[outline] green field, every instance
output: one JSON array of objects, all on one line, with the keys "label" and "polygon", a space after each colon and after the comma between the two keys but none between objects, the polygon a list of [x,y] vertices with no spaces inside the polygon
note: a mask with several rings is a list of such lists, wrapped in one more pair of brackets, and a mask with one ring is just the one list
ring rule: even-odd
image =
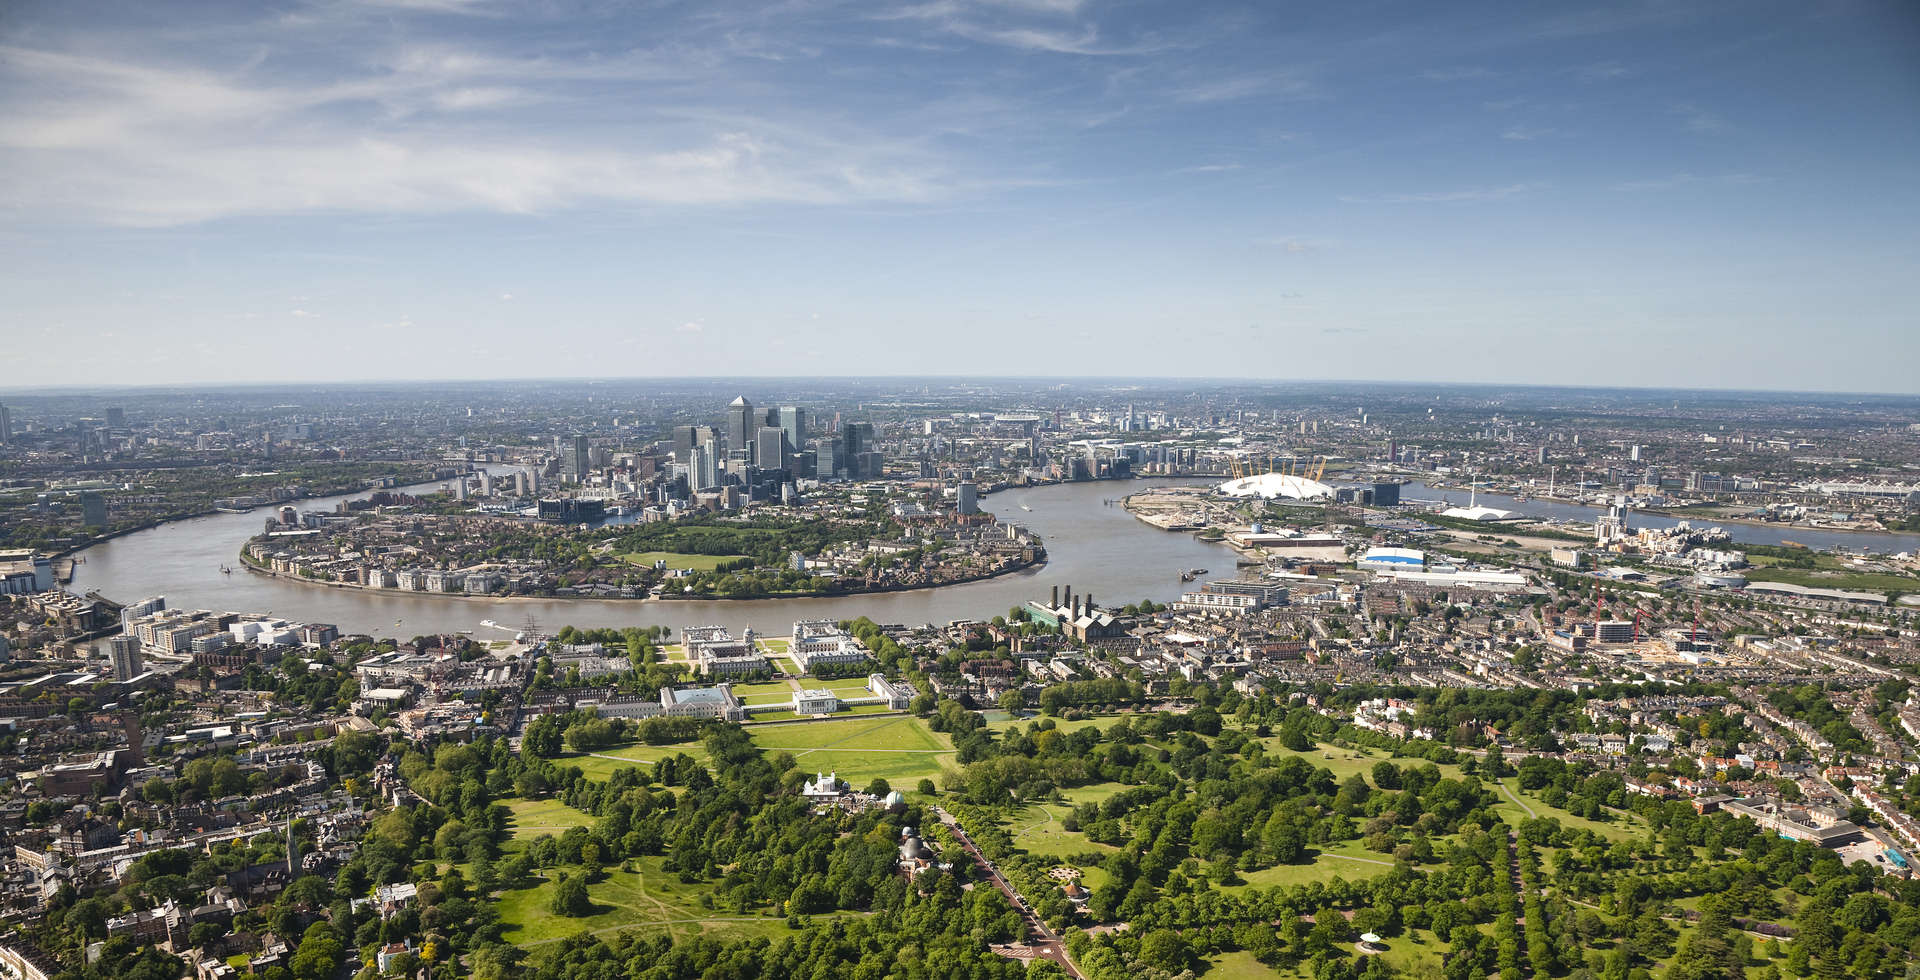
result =
[{"label": "green field", "polygon": [[1631,840],[1641,835],[1647,828],[1645,822],[1638,816],[1626,811],[1610,811],[1616,819],[1602,822],[1581,817],[1568,811],[1548,806],[1536,794],[1520,790],[1516,779],[1507,776],[1494,789],[1503,802],[1494,809],[1508,822],[1516,825],[1530,815],[1526,809],[1530,807],[1533,815],[1556,818],[1564,828],[1589,830],[1609,841]]},{"label": "green field", "polygon": [[748,557],[743,555],[706,555],[655,551],[623,554],[621,560],[637,565],[652,567],[656,561],[665,561],[669,570],[687,569],[695,571],[712,571],[723,563],[742,560]]},{"label": "green field", "polygon": [[1103,800],[1128,787],[1118,783],[1101,783],[1064,791],[1067,803],[1049,802],[1031,804],[1013,812],[1007,821],[1007,827],[1016,847],[1031,854],[1064,857],[1073,854],[1095,851],[1104,853],[1118,851],[1117,847],[1091,841],[1082,832],[1066,830],[1061,822],[1078,804]]},{"label": "green field", "polygon": [[1255,887],[1292,886],[1315,882],[1328,882],[1337,877],[1349,881],[1363,880],[1390,871],[1394,865],[1391,857],[1366,850],[1360,840],[1349,840],[1320,847],[1314,860],[1308,864],[1282,865],[1240,873],[1243,884],[1222,887],[1221,891],[1232,892]]},{"label": "green field", "polygon": [[[987,720],[987,726],[991,731],[1002,732],[1016,728],[1024,728],[1043,717],[1036,712],[1029,712],[1022,718],[1012,718],[1004,711],[996,710],[984,713]],[[1053,719],[1056,731],[1071,732],[1084,728],[1093,727],[1104,729],[1120,718],[1140,716],[1120,713],[1104,714],[1080,720]]]},{"label": "green field", "polygon": [[515,799],[504,802],[512,814],[509,826],[514,838],[530,838],[548,834],[557,836],[574,826],[591,827],[596,818],[556,800],[535,800]]},{"label": "green field", "polygon": [[790,702],[794,692],[792,686],[784,681],[763,682],[732,685],[732,691],[744,704],[758,706]]},{"label": "green field", "polygon": [[704,763],[706,759],[705,750],[698,742],[674,745],[628,745],[589,755],[567,754],[552,760],[561,767],[571,766],[581,769],[588,778],[600,781],[608,780],[615,771],[635,765],[648,764],[683,753]]},{"label": "green field", "polygon": [[556,916],[549,909],[554,883],[551,877],[531,887],[501,893],[498,899],[499,920],[507,927],[502,938],[518,945],[540,945],[582,932],[609,932],[627,928],[656,928],[668,930],[677,940],[705,933],[725,934],[729,939],[785,934],[784,920],[759,916],[742,916],[701,907],[698,900],[706,886],[681,884],[676,875],[662,871],[659,856],[632,859],[633,872],[614,867],[606,870],[604,879],[588,886],[595,913],[582,919]]},{"label": "green field", "polygon": [[[1812,588],[1839,589],[1853,591],[1912,591],[1920,588],[1920,579],[1888,573],[1789,568],[1752,567],[1744,571],[1746,577],[1753,582],[1780,582]],[[1756,561],[1756,565],[1765,560],[1764,556]]]},{"label": "green field", "polygon": [[836,773],[859,789],[875,778],[884,778],[901,791],[911,791],[920,778],[938,779],[944,767],[955,767],[955,757],[949,738],[930,730],[922,720],[911,716],[890,716],[875,718],[850,718],[751,728],[751,738],[764,752],[785,751],[793,755],[803,770]]}]

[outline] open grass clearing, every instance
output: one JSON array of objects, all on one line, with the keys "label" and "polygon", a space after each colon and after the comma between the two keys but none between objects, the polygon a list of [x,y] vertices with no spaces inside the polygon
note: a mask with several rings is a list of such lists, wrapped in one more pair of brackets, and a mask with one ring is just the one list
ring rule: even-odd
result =
[{"label": "open grass clearing", "polygon": [[911,790],[921,778],[938,779],[943,769],[956,766],[952,743],[944,734],[932,732],[921,718],[889,714],[881,717],[824,720],[795,724],[753,726],[751,739],[765,752],[785,751],[794,756],[801,769],[837,773],[858,788],[875,778],[882,778],[903,791]]},{"label": "open grass clearing", "polygon": [[512,815],[508,824],[513,838],[532,838],[544,835],[558,836],[574,826],[590,827],[597,818],[554,799],[537,800],[515,799],[504,802]]},{"label": "open grass clearing", "polygon": [[650,766],[660,759],[685,754],[706,765],[707,759],[703,746],[696,742],[670,745],[630,745],[613,748],[591,754],[569,754],[556,758],[553,762],[562,767],[572,766],[581,769],[591,780],[606,781],[616,771],[638,765]]},{"label": "open grass clearing", "polygon": [[749,556],[741,555],[706,555],[655,551],[622,554],[621,560],[643,567],[653,567],[657,562],[664,561],[669,570],[712,571],[723,563],[745,560]]},{"label": "open grass clearing", "polygon": [[583,932],[606,933],[631,928],[648,928],[668,931],[677,941],[708,933],[734,938],[771,937],[788,932],[781,918],[704,908],[698,899],[709,886],[681,883],[676,875],[661,870],[662,857],[644,857],[631,860],[632,872],[617,866],[606,869],[603,879],[590,884],[588,890],[594,908],[593,915],[577,918],[558,916],[549,909],[557,875],[553,873],[530,887],[503,892],[497,898],[500,920],[506,927],[503,938],[519,946],[538,946]]}]

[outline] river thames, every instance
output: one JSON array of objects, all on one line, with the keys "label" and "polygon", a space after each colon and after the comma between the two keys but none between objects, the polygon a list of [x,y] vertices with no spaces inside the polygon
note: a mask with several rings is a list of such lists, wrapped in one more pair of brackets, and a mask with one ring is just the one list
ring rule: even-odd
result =
[{"label": "river thames", "polygon": [[[1205,543],[1186,533],[1160,531],[1130,516],[1117,499],[1144,486],[1136,482],[1093,482],[1007,490],[982,502],[1002,520],[1026,526],[1043,537],[1050,560],[1040,567],[979,582],[903,592],[808,599],[705,601],[495,599],[413,596],[310,585],[250,573],[238,567],[237,550],[262,527],[270,508],[243,514],[219,514],[162,525],[84,550],[72,586],[124,603],[164,594],[170,607],[274,614],[297,622],[335,623],[343,632],[407,636],[479,629],[483,619],[514,627],[531,617],[550,630],[569,624],[584,627],[723,625],[784,635],[796,619],[868,617],[878,622],[916,625],[995,616],[1027,600],[1047,595],[1052,585],[1069,586],[1107,605],[1122,605],[1145,599],[1170,602],[1184,590],[1178,572],[1201,567],[1220,577],[1232,577],[1236,555],[1223,545]],[[1891,552],[1920,549],[1920,535],[1855,533],[1729,523],[1723,525],[1737,542],[1775,544],[1788,539],[1816,548],[1843,547]],[[1478,502],[1547,519],[1592,522],[1597,508],[1480,493]],[[1402,489],[1407,498],[1465,500],[1466,494],[1411,484]],[[298,501],[301,510],[331,510],[338,502],[364,493]],[[1635,526],[1672,526],[1676,518],[1635,513]],[[437,483],[403,489],[419,492],[437,489]],[[1715,523],[1694,517],[1695,527]]]},{"label": "river thames", "polygon": [[[978,582],[903,592],[808,599],[702,601],[482,599],[398,595],[310,585],[246,572],[236,558],[242,544],[261,529],[271,510],[214,515],[158,526],[84,550],[72,587],[76,592],[94,591],[121,603],[164,594],[171,608],[266,612],[298,622],[333,623],[344,633],[406,636],[479,629],[482,619],[516,627],[531,615],[547,630],[569,624],[584,627],[723,625],[785,636],[796,619],[867,617],[882,623],[924,624],[999,615],[1026,600],[1045,596],[1053,585],[1069,586],[1105,605],[1122,605],[1145,599],[1170,602],[1184,590],[1178,572],[1200,567],[1231,578],[1236,555],[1226,546],[1197,541],[1191,534],[1160,531],[1133,518],[1116,501],[1142,483],[1094,482],[1008,490],[981,501],[1002,520],[1031,528],[1047,545],[1049,561],[1036,568]],[[365,493],[297,501],[301,510],[332,510],[337,502]],[[433,490],[437,483],[406,490]]]}]

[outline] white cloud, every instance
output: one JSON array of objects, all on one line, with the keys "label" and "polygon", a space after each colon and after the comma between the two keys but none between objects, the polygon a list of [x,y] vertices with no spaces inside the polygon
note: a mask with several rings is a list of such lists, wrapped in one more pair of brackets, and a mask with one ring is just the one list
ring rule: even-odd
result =
[{"label": "white cloud", "polygon": [[[608,202],[695,206],[782,203],[919,202],[977,187],[927,148],[842,120],[731,109],[720,95],[643,102],[603,97],[609,83],[628,89],[660,76],[688,77],[647,57],[560,60],[511,58],[444,46],[413,46],[316,80],[273,59],[219,70],[180,60],[136,39],[97,43],[81,54],[39,37],[40,47],[0,44],[0,213],[51,214],[129,226],[166,226],[244,215],[326,213],[542,212]],[[493,110],[556,102],[588,115],[546,128],[549,109],[518,119],[494,119]],[[618,126],[597,124],[594,112],[625,113]],[[261,27],[261,41],[299,42]]]},{"label": "white cloud", "polygon": [[1421,73],[1421,77],[1427,80],[1441,82],[1482,79],[1493,77],[1498,73],[1484,67],[1476,66],[1430,69]]},{"label": "white cloud", "polygon": [[303,309],[294,309],[289,312],[289,316],[296,318],[316,318],[320,315]]},{"label": "white cloud", "polygon": [[1455,190],[1366,196],[1358,195],[1344,195],[1337,197],[1340,202],[1356,204],[1395,204],[1477,202],[1501,200],[1534,193],[1548,186],[1543,182],[1523,182],[1509,185]]},{"label": "white cloud", "polygon": [[500,301],[512,301],[514,298],[514,294],[510,292],[502,292],[499,296]]},{"label": "white cloud", "polygon": [[1634,75],[1634,69],[1617,61],[1604,61],[1575,67],[1570,71],[1580,81],[1592,83],[1616,80]]},{"label": "white cloud", "polygon": [[1690,102],[1677,103],[1670,108],[1671,113],[1681,118],[1686,129],[1698,133],[1715,133],[1731,128],[1725,120],[1695,104]]},{"label": "white cloud", "polygon": [[1766,183],[1772,178],[1746,173],[1731,173],[1707,176],[1703,176],[1688,172],[1681,172],[1664,177],[1621,182],[1613,185],[1613,190],[1625,192],[1665,191],[1702,183],[1712,183],[1736,185]]},{"label": "white cloud", "polygon": [[698,334],[704,332],[705,328],[704,322],[695,320],[682,323],[676,330],[681,333]]},{"label": "white cloud", "polygon": [[1556,135],[1558,130],[1550,128],[1541,128],[1516,125],[1508,128],[1500,134],[1502,139],[1510,141],[1531,141]]}]

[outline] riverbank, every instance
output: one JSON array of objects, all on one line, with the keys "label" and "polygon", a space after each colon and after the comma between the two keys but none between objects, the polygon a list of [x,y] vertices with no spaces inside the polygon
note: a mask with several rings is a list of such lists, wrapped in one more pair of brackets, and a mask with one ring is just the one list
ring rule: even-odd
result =
[{"label": "riverbank", "polygon": [[947,581],[908,585],[890,585],[843,591],[821,591],[752,595],[723,595],[701,594],[624,596],[620,595],[548,595],[441,593],[319,580],[259,567],[251,562],[243,548],[240,554],[241,567],[252,574],[271,579],[343,591],[396,597],[498,602],[523,602],[546,603],[574,601],[669,604],[704,601],[735,602],[834,599],[930,590],[978,583],[1033,570],[1047,563],[1046,553],[1042,551],[1035,559],[1016,563],[985,574]]},{"label": "riverbank", "polygon": [[[614,628],[650,624],[677,627],[690,623],[770,623],[809,619],[852,619],[865,616],[882,623],[922,624],[988,618],[1045,594],[1044,583],[1067,584],[1121,604],[1147,599],[1170,604],[1189,588],[1174,573],[1183,568],[1227,568],[1234,559],[1230,549],[1188,535],[1160,533],[1103,499],[1119,496],[1111,480],[1012,490],[998,494],[985,508],[1022,525],[1046,544],[1045,566],[947,587],[878,594],[759,600],[644,602],[625,600],[523,597],[507,602],[482,596],[479,602],[435,602],[422,593],[371,591],[361,588],[304,588],[281,576],[220,574],[221,565],[235,566],[235,552],[260,531],[260,514],[218,514],[156,528],[89,549],[75,576],[75,589],[126,599],[165,594],[170,607],[267,611],[290,620],[334,624],[344,632],[390,632],[400,619],[410,634],[470,630],[483,618],[514,624],[531,616],[541,623]],[[330,509],[341,497],[308,503],[310,509]]]},{"label": "riverbank", "polygon": [[[1823,533],[1865,535],[1890,535],[1915,533],[1879,527],[1863,527],[1818,523],[1772,521],[1717,513],[1712,509],[1722,505],[1674,507],[1645,507],[1633,509],[1631,514],[1694,523],[1731,524],[1785,531],[1799,530]],[[1531,493],[1522,488],[1519,492],[1527,495],[1523,498],[1513,491],[1481,485],[1477,491],[1483,498],[1492,493],[1523,503],[1537,501],[1571,507],[1602,509],[1605,504],[1596,504],[1584,499],[1557,494]],[[1472,493],[1474,488],[1445,485],[1424,484],[1428,490],[1447,493]]]}]

